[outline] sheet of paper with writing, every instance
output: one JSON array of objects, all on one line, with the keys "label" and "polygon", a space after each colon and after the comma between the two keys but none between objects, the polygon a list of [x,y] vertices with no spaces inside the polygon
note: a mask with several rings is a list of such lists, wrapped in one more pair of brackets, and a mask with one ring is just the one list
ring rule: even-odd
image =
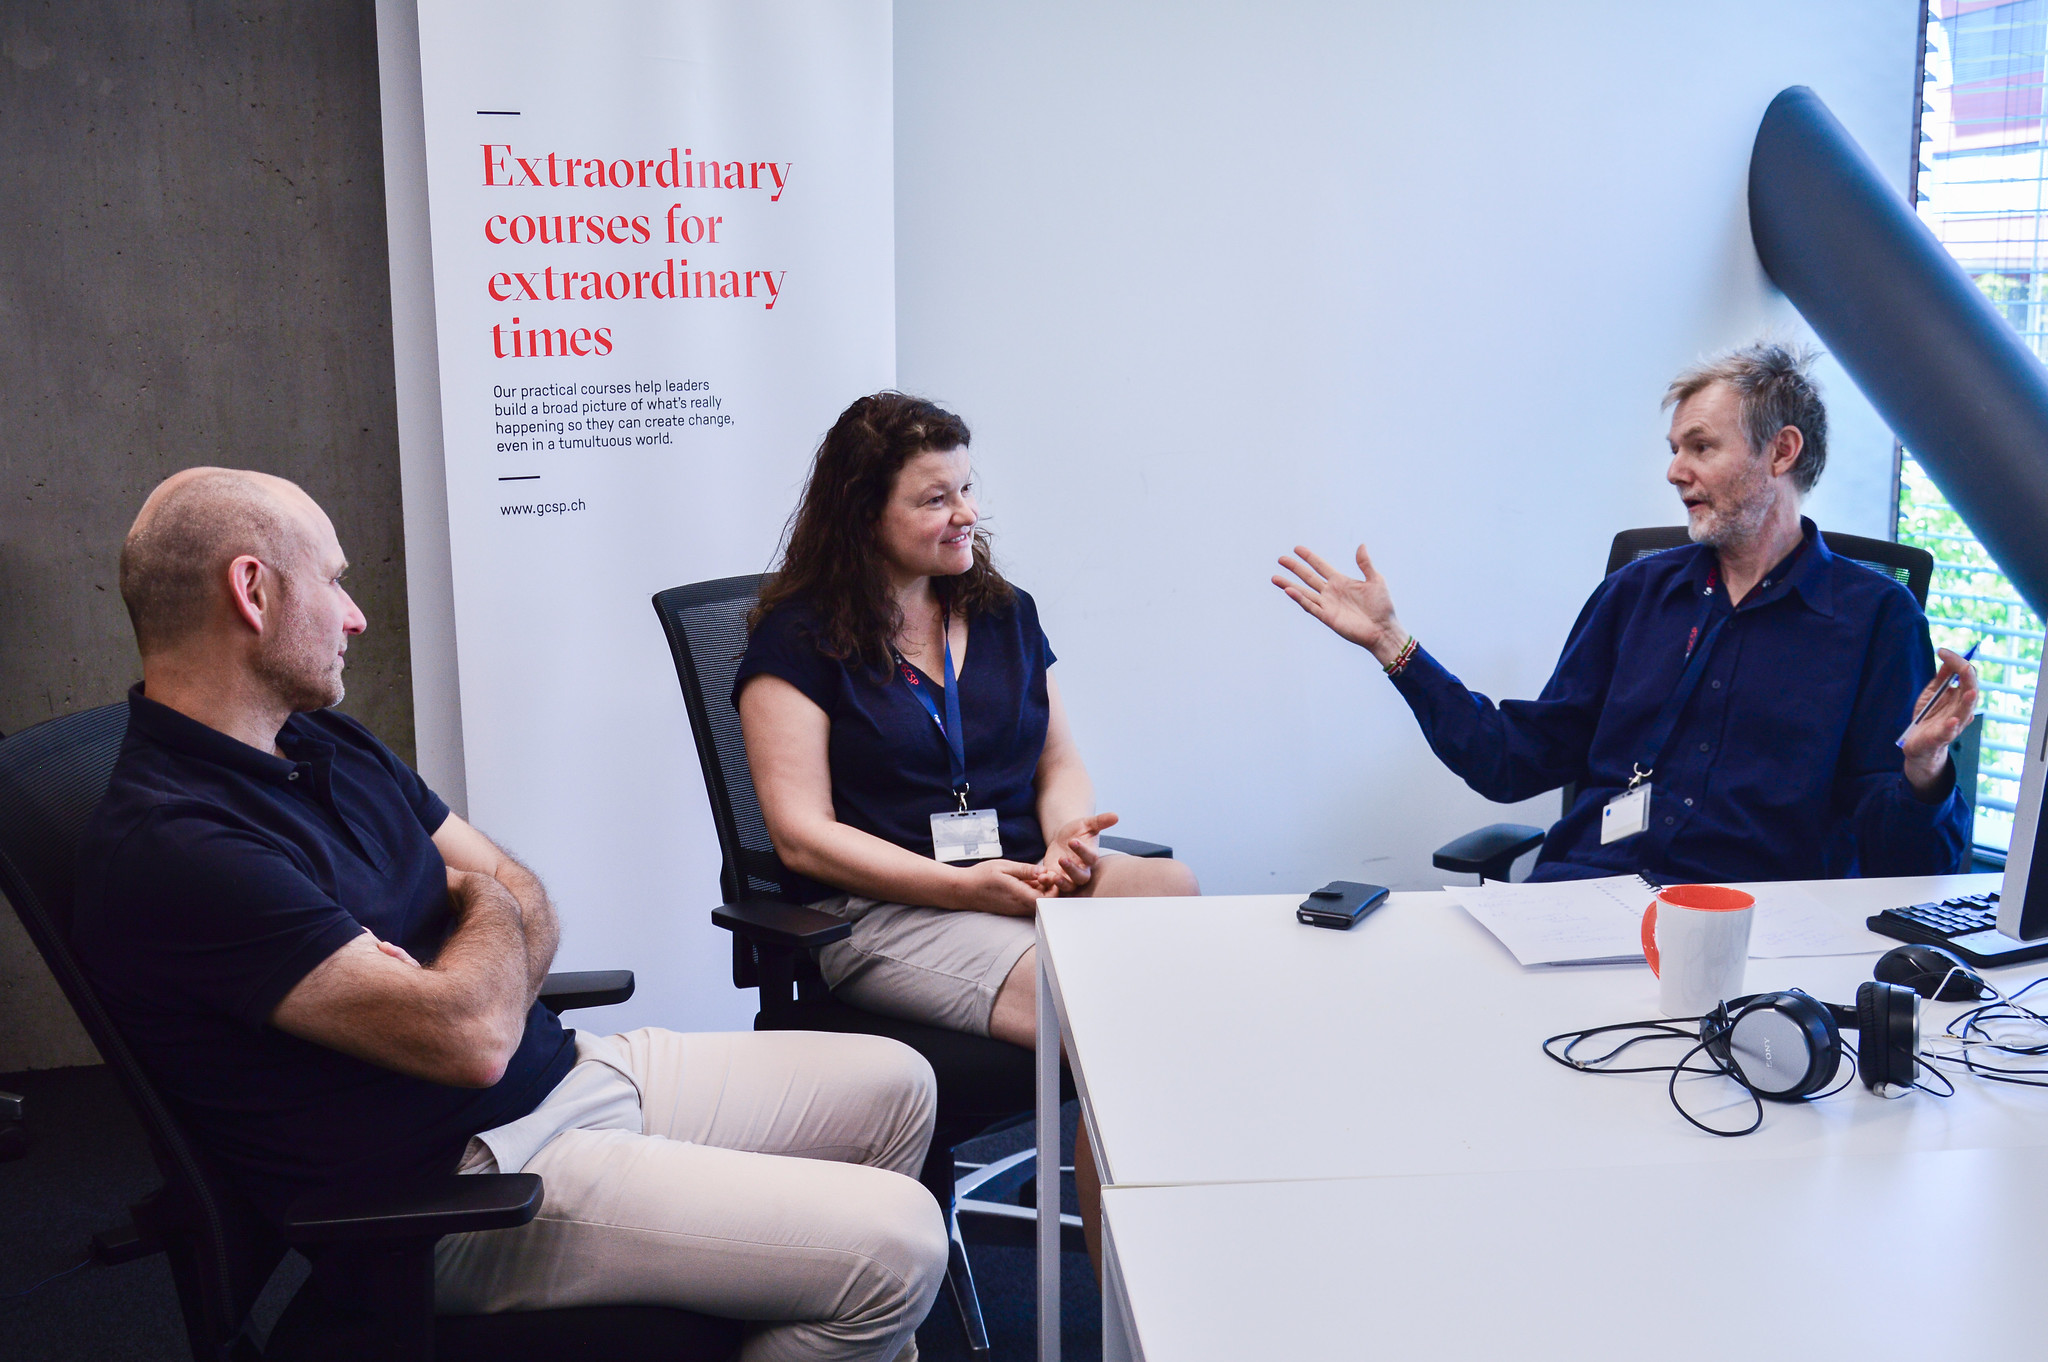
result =
[{"label": "sheet of paper with writing", "polygon": [[1656,889],[1634,875],[1613,878],[1517,884],[1490,882],[1477,886],[1446,886],[1447,891],[1524,965],[1590,964],[1644,959],[1640,941],[1641,918]]},{"label": "sheet of paper with writing", "polygon": [[[1450,894],[1524,965],[1571,965],[1641,960],[1640,919],[1656,889],[1634,875],[1600,879],[1517,884],[1490,882],[1480,886],[1446,886]],[[1800,885],[1791,883],[1747,886],[1756,897],[1749,952],[1751,959],[1876,953],[1893,944],[1867,929],[1861,913],[1828,906]]]},{"label": "sheet of paper with writing", "polygon": [[1864,912],[1830,906],[1796,883],[1745,886],[1757,899],[1751,931],[1749,955],[1752,959],[1764,958],[1877,953],[1898,944],[1867,929]]}]

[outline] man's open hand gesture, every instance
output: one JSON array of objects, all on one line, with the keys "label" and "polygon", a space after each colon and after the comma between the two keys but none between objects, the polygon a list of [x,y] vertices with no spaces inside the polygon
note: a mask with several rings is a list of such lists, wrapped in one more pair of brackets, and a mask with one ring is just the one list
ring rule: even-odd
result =
[{"label": "man's open hand gesture", "polygon": [[1355,552],[1360,578],[1348,577],[1305,546],[1296,546],[1295,556],[1282,556],[1278,562],[1299,580],[1292,580],[1277,574],[1270,580],[1290,598],[1340,636],[1370,651],[1384,665],[1391,665],[1409,637],[1397,619],[1385,579],[1375,570],[1363,544]]}]

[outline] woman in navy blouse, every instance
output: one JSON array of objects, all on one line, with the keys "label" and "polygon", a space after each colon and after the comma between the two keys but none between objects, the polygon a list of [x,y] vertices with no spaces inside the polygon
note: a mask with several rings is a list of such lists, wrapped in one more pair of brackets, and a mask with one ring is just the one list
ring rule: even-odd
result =
[{"label": "woman in navy blouse", "polygon": [[1100,852],[1096,835],[1118,819],[1094,810],[1093,787],[1068,725],[1034,600],[998,573],[976,511],[965,423],[931,403],[888,391],[855,401],[825,436],[789,531],[782,565],[763,591],[734,688],[753,778],[771,838],[785,867],[815,883],[817,907],[853,921],[852,937],[820,952],[820,968],[837,996],[865,1009],[1032,1047],[1036,1038],[1035,907],[1040,897],[1192,895],[1200,890],[1184,864]]},{"label": "woman in navy blouse", "polygon": [[[1041,896],[1197,894],[1194,876],[1179,862],[1102,854],[1095,838],[1117,815],[1094,812],[1092,784],[1068,726],[1034,601],[996,571],[975,505],[966,424],[934,404],[896,392],[858,399],[825,436],[790,528],[783,563],[760,597],[734,690],[760,804],[781,861],[816,884],[818,907],[854,921],[853,937],[822,952],[821,969],[839,997],[866,1009],[1032,1047],[1035,1039],[1034,907]],[[946,724],[957,712],[961,762]]]}]

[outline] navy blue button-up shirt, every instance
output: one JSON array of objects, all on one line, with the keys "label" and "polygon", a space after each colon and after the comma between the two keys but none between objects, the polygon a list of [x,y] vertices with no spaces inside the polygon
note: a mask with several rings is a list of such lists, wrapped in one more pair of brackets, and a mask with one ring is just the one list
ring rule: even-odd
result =
[{"label": "navy blue button-up shirt", "polygon": [[[1806,539],[1732,610],[1712,549],[1692,544],[1641,559],[1608,576],[1585,605],[1538,700],[1490,702],[1419,650],[1395,682],[1439,758],[1482,796],[1510,803],[1576,782],[1575,805],[1549,832],[1530,878],[1551,879],[1643,872],[1663,881],[1739,881],[1946,873],[1966,868],[1969,814],[1959,791],[1925,802],[1907,784],[1897,740],[1934,668],[1927,623],[1909,591],[1892,579],[1832,553],[1811,520],[1802,520]],[[1647,831],[1619,842],[1600,843],[1601,810],[1627,783],[1651,729],[1680,682],[1689,635],[1727,617],[1655,772]]]},{"label": "navy blue button-up shirt", "polygon": [[333,1184],[393,1180],[453,1171],[469,1136],[528,1114],[574,1063],[572,1035],[538,1002],[501,1082],[485,1090],[455,1088],[400,1074],[279,1030],[269,1020],[276,1006],[312,969],[367,929],[430,963],[454,927],[444,861],[431,837],[449,810],[421,779],[362,726],[332,710],[290,716],[276,741],[284,757],[257,749],[141,695],[131,691],[129,728],[110,785],[84,837],[72,933],[74,951],[125,1038],[169,1100],[259,1209],[278,1216],[296,1194]]}]

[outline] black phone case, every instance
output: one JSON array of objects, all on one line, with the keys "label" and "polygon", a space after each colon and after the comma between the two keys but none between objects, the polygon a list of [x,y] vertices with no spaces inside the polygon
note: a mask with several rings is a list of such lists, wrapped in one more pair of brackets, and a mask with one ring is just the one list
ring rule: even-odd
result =
[{"label": "black phone case", "polygon": [[1343,881],[1332,881],[1322,889],[1313,892],[1297,909],[1297,920],[1307,925],[1347,931],[1384,903],[1390,891],[1383,886]]}]

